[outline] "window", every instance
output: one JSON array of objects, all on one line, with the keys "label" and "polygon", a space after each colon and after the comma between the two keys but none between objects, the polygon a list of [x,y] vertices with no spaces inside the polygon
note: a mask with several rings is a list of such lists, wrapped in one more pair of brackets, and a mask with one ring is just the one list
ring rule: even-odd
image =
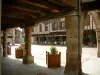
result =
[{"label": "window", "polygon": [[55,27],[53,22],[52,26],[52,30],[55,30]]},{"label": "window", "polygon": [[65,28],[65,24],[63,20],[62,22],[59,22],[59,30],[61,30]]},{"label": "window", "polygon": [[65,29],[65,21],[62,21],[62,29]]},{"label": "window", "polygon": [[17,30],[15,30],[15,35],[17,35]]},{"label": "window", "polygon": [[34,32],[34,26],[32,29],[32,32]]},{"label": "window", "polygon": [[42,30],[42,24],[39,25],[40,33]]},{"label": "window", "polygon": [[57,30],[58,28],[58,23],[56,22],[55,21],[52,25],[52,30]]},{"label": "window", "polygon": [[59,30],[63,29],[62,28],[62,22],[59,22]]},{"label": "window", "polygon": [[45,31],[48,31],[48,24],[45,24]]}]

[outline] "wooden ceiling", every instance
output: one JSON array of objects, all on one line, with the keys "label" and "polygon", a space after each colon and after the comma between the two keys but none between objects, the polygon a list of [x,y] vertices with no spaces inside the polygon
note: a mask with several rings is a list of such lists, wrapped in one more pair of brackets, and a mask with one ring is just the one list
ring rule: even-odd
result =
[{"label": "wooden ceiling", "polygon": [[[29,26],[33,26],[35,23],[46,20],[58,17],[63,16],[67,13],[71,11],[76,9],[77,5],[77,0],[2,0],[2,29],[16,27],[20,26],[21,27]],[[89,10],[93,9],[100,8],[98,5],[99,4],[98,1],[98,0],[94,2],[96,5],[96,7],[93,7],[92,5],[94,4],[90,2],[82,4],[83,7],[81,8],[84,10]],[[88,6],[88,3],[91,7],[92,6],[92,8]]]}]

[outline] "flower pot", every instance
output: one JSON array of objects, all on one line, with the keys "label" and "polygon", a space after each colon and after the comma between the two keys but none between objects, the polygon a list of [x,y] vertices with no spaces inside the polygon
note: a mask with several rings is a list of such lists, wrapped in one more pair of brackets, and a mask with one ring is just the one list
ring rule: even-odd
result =
[{"label": "flower pot", "polygon": [[61,52],[58,53],[60,54],[49,54],[49,52],[46,52],[46,63],[48,67],[49,68],[53,68],[62,66],[61,65]]},{"label": "flower pot", "polygon": [[25,50],[15,50],[15,57],[18,58],[23,58],[23,57],[25,54],[26,53]]},{"label": "flower pot", "polygon": [[10,55],[11,55],[11,47],[7,47],[7,54]]}]

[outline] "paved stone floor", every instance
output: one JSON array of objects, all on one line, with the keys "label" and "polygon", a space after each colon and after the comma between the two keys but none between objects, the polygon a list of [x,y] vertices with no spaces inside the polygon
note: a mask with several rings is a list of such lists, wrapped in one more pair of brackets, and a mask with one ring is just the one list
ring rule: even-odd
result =
[{"label": "paved stone floor", "polygon": [[[11,53],[13,55],[9,55],[9,56],[4,58],[3,56],[2,61],[2,75],[37,75],[39,73],[46,73],[48,75],[63,75],[65,63],[66,63],[66,47],[63,46],[59,47],[61,46],[56,46],[59,52],[60,50],[61,52],[61,63],[62,67],[61,68],[49,69],[47,68],[45,60],[46,56],[45,58],[46,54],[46,51],[49,51],[50,47],[50,46],[34,45],[32,45],[32,55],[34,55],[34,59],[35,63],[34,64],[30,64],[28,65],[22,64],[22,59],[16,59],[15,56],[15,48],[18,46],[14,46],[10,49],[12,50]],[[84,75],[100,75],[100,58],[95,57],[97,56],[97,48],[88,48],[84,47],[82,50],[82,69],[84,73]]]}]

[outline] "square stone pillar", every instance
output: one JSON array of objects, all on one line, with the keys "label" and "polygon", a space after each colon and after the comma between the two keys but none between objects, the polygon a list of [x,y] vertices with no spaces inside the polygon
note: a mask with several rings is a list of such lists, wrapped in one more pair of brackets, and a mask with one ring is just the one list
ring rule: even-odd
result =
[{"label": "square stone pillar", "polygon": [[7,35],[6,28],[3,32],[3,56],[6,57],[7,55]]},{"label": "square stone pillar", "polygon": [[69,16],[65,16],[65,20],[66,32],[66,39],[67,47],[66,60],[66,64],[65,68],[64,75],[80,75],[82,73],[81,66],[81,56],[82,52],[81,54],[82,50],[82,42],[83,30],[84,26],[82,25],[86,22],[85,21],[83,18],[84,15],[80,17],[82,17],[81,21],[80,30],[80,51],[78,51],[78,45],[79,47],[78,42],[79,42],[78,33],[78,16],[76,15],[67,15]]},{"label": "square stone pillar", "polygon": [[25,64],[29,64],[34,63],[34,58],[31,53],[31,39],[32,27],[25,27],[25,51],[26,49],[25,56],[23,58],[23,63]]}]

